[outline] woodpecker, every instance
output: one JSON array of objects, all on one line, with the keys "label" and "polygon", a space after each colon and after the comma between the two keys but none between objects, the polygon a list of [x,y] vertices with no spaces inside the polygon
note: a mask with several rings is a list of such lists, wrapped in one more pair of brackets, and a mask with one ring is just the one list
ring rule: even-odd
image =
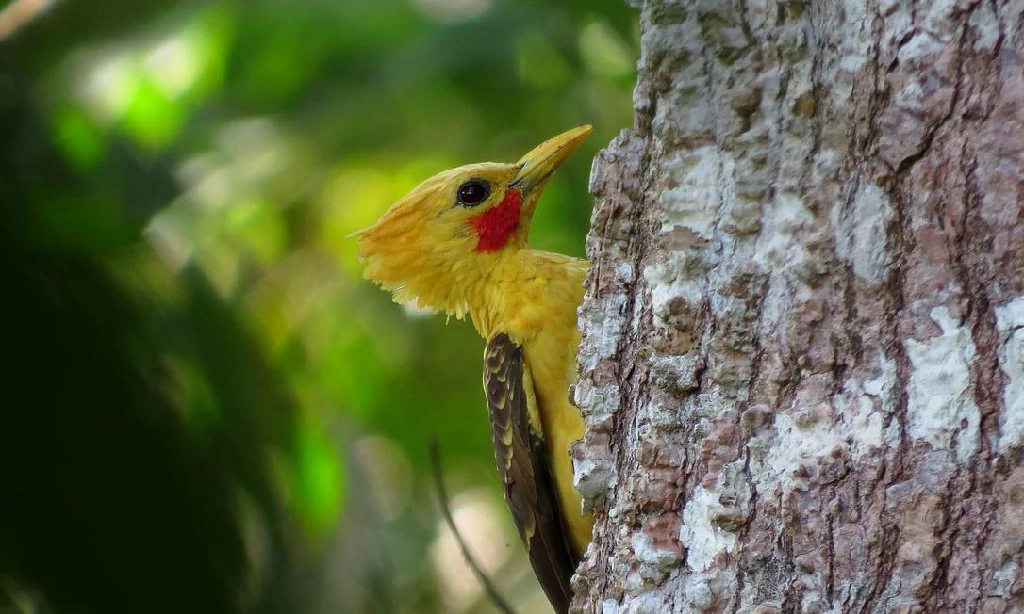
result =
[{"label": "woodpecker", "polygon": [[365,263],[364,277],[391,292],[397,302],[414,304],[463,319],[467,314],[486,343],[483,377],[495,456],[507,503],[540,584],[557,612],[568,612],[571,577],[592,535],[593,515],[583,511],[581,495],[574,489],[570,445],[584,435],[581,413],[569,400],[568,389],[575,376],[575,358],[580,338],[575,318],[588,265],[585,260],[530,248],[527,243],[532,217],[543,189],[554,172],[592,131],[584,124],[545,141],[515,163],[479,163],[444,171],[426,180],[393,206],[371,227],[358,233],[360,257]]}]

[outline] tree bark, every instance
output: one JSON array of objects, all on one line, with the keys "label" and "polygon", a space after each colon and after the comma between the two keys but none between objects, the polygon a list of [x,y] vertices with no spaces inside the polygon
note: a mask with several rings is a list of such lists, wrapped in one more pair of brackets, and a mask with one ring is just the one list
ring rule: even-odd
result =
[{"label": "tree bark", "polygon": [[587,612],[1001,612],[1024,611],[1024,118],[1024,3],[1019,0],[907,2],[882,1],[648,0],[641,9],[642,51],[635,97],[636,123],[597,157],[590,187],[597,198],[587,250],[593,264],[581,317],[580,377],[573,394],[587,419],[587,437],[575,450],[578,486],[598,511],[595,539],[574,581],[576,610]]}]

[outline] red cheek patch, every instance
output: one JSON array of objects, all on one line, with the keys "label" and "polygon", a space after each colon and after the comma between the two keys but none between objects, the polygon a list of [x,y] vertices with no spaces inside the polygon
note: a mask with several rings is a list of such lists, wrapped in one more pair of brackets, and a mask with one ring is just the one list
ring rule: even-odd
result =
[{"label": "red cheek patch", "polygon": [[502,202],[479,215],[469,218],[469,222],[474,228],[478,237],[478,244],[474,251],[478,252],[493,252],[502,249],[518,229],[520,221],[521,205],[521,195],[519,189],[509,189],[506,193]]}]

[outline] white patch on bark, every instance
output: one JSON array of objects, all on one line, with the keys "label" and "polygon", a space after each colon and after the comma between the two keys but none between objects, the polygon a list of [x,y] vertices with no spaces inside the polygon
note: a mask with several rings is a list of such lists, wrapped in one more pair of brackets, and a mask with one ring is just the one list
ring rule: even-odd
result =
[{"label": "white patch on bark", "polygon": [[589,511],[591,507],[590,502],[603,496],[615,481],[616,475],[614,465],[607,462],[602,462],[586,459],[574,459],[573,467],[574,471],[573,481],[574,487],[580,492],[584,499],[583,512]]},{"label": "white patch on bark", "polygon": [[696,281],[687,279],[681,274],[684,269],[685,253],[678,252],[672,254],[662,262],[645,267],[643,274],[651,292],[652,311],[658,324],[662,326],[666,326],[664,319],[668,315],[670,302],[674,299],[682,298],[693,304],[699,304],[702,299],[701,287]]},{"label": "white patch on bark", "polygon": [[892,413],[896,406],[896,364],[880,351],[878,364],[880,371],[878,377],[863,382],[862,386],[865,393],[881,399],[883,411],[888,414]]},{"label": "white patch on bark", "polygon": [[714,489],[707,489],[702,486],[698,486],[684,508],[683,521],[680,531],[680,542],[687,545],[686,563],[693,571],[703,571],[709,568],[717,555],[723,552],[732,552],[736,541],[736,535],[712,524],[711,519],[724,508],[719,502],[719,493]]},{"label": "white patch on bark", "polygon": [[[651,292],[651,306],[655,326],[664,329],[672,327],[667,321],[671,314],[671,301],[682,299],[690,303],[695,311],[703,299],[700,285],[696,281],[686,278],[684,271],[686,252],[674,252],[661,262],[644,268],[643,275]],[[651,357],[652,374],[680,389],[688,389],[696,385],[698,357],[694,355],[689,356]]]},{"label": "white patch on bark", "polygon": [[921,342],[914,339],[907,339],[903,344],[914,369],[908,389],[907,429],[911,437],[929,442],[935,449],[947,449],[951,447],[954,435],[958,436],[956,455],[959,462],[975,454],[979,444],[980,413],[971,395],[969,369],[976,355],[976,349],[969,330],[951,317],[946,307],[940,306],[931,310],[930,317],[940,328],[941,334]]},{"label": "white patch on bark", "polygon": [[593,370],[600,361],[613,357],[617,349],[621,330],[624,323],[622,309],[626,302],[626,296],[617,295],[595,304],[600,306],[600,310],[592,309],[578,312],[578,325],[583,332],[585,341],[581,346],[578,356],[578,363],[583,370]]},{"label": "white patch on bark", "polygon": [[755,251],[755,262],[778,268],[799,263],[805,258],[802,242],[796,238],[803,227],[813,221],[814,217],[804,204],[799,196],[789,193],[779,193],[767,206],[768,208],[762,218],[764,226],[760,234],[759,243]]},{"label": "white patch on bark", "polygon": [[943,43],[936,38],[933,34],[924,31],[920,31],[899,48],[899,57],[901,61],[906,61],[924,59],[932,57],[942,52],[944,47]]},{"label": "white patch on bark", "polygon": [[[818,458],[826,457],[835,449],[845,447],[842,437],[834,430],[835,424],[827,421],[817,421],[813,424],[797,424],[807,419],[805,414],[817,410],[811,409],[796,420],[788,414],[778,413],[774,415],[774,441],[764,443],[768,453],[761,461],[762,470],[754,473],[759,491],[765,492],[779,488],[785,493],[804,485],[806,478],[799,477],[798,469],[805,464],[814,464]],[[879,440],[881,437],[881,417],[879,414],[874,420]]]},{"label": "white patch on bark", "polygon": [[992,595],[1008,599],[1012,593],[1018,577],[1020,569],[1019,565],[1012,558],[1005,561],[993,574],[993,584]]},{"label": "white patch on bark", "polygon": [[660,614],[666,611],[668,605],[666,602],[665,595],[657,591],[648,591],[634,595],[627,596],[624,600],[620,610],[621,614]]},{"label": "white patch on bark", "polygon": [[643,530],[639,530],[632,534],[632,545],[633,551],[638,561],[650,565],[655,569],[659,571],[663,571],[675,565],[681,558],[678,552],[672,549],[655,547],[651,536]]},{"label": "white patch on bark", "polygon": [[897,391],[895,362],[879,352],[877,378],[861,381],[852,379],[845,382],[841,393],[835,396],[832,405],[824,403],[811,407],[796,407],[792,413],[778,413],[774,415],[773,427],[755,437],[752,447],[752,471],[759,490],[763,492],[778,489],[784,492],[805,487],[810,473],[800,471],[801,467],[817,465],[819,459],[829,458],[835,450],[848,451],[851,460],[855,462],[865,455],[874,453],[874,448],[889,444],[890,434],[898,441],[898,430],[891,434],[884,426],[885,418],[895,412]]},{"label": "white patch on bark", "polygon": [[998,354],[1000,367],[1007,378],[1003,390],[1003,404],[1000,422],[999,453],[1006,453],[1013,447],[1024,446],[1024,297],[1019,297],[996,309],[997,327],[1002,342]]},{"label": "white patch on bark", "polygon": [[861,395],[855,397],[849,407],[843,408],[842,404],[846,399],[837,399],[837,405],[844,415],[849,418],[849,422],[844,422],[841,430],[846,432],[852,458],[857,459],[870,451],[872,447],[877,447],[883,445],[883,425],[884,417],[882,412],[875,411],[873,403],[868,397]]},{"label": "white patch on bark", "polygon": [[954,22],[952,18],[955,13],[962,10],[961,2],[957,0],[933,0],[925,5],[926,11],[923,23],[923,29],[946,42],[953,41],[954,31],[950,25]]},{"label": "white patch on bark", "polygon": [[618,265],[615,270],[615,280],[624,283],[632,283],[634,279],[634,273],[633,275],[634,268],[632,264],[625,262]]},{"label": "white patch on bark", "polygon": [[968,20],[968,25],[971,31],[971,37],[973,41],[972,48],[979,53],[989,53],[997,47],[1001,38],[1001,33],[998,21],[990,19],[988,15],[982,11],[972,11]]},{"label": "white patch on bark", "polygon": [[605,420],[618,407],[619,401],[618,387],[614,385],[605,386],[600,389],[581,383],[572,388],[573,402],[580,409],[586,408],[587,414]]},{"label": "white patch on bark", "polygon": [[[883,352],[879,352],[879,364],[880,372],[877,378],[864,381],[862,385],[864,392],[868,395],[878,398],[881,402],[881,408],[884,416],[892,415],[896,409],[899,393],[895,361],[888,358]],[[889,447],[897,446],[900,440],[899,421],[893,420],[883,431],[882,437],[884,446]]]},{"label": "white patch on bark", "polygon": [[887,272],[889,261],[886,246],[886,227],[890,222],[892,215],[892,207],[886,194],[881,188],[873,184],[861,184],[855,195],[849,208],[834,207],[831,219],[831,225],[835,233],[836,249],[838,255],[851,264],[855,274],[869,283],[876,284],[883,280]]},{"label": "white patch on bark", "polygon": [[663,167],[670,175],[673,187],[665,189],[659,197],[664,232],[671,232],[675,226],[681,226],[705,238],[712,238],[719,208],[724,200],[734,200],[734,180],[735,158],[713,146],[708,146],[691,151],[682,149],[663,162]]},{"label": "white patch on bark", "polygon": [[[577,318],[582,337],[576,361],[585,373],[600,368],[611,369],[610,363],[615,359],[625,322],[624,310],[627,300],[625,293],[610,293],[597,300],[586,299],[577,312]],[[600,503],[616,482],[617,473],[612,455],[607,447],[590,447],[577,445],[572,448],[575,488],[584,496],[584,509],[589,510]],[[615,380],[595,382],[594,378],[582,377],[571,389],[572,399],[584,416],[589,430],[610,424],[612,416],[620,409],[621,391]],[[634,281],[634,267],[626,261],[615,266],[611,282],[618,284]]]},{"label": "white patch on bark", "polygon": [[714,593],[703,575],[695,574],[691,574],[685,580],[683,584],[683,594],[686,602],[691,606],[700,610],[705,610],[710,608],[714,605],[715,599]]}]

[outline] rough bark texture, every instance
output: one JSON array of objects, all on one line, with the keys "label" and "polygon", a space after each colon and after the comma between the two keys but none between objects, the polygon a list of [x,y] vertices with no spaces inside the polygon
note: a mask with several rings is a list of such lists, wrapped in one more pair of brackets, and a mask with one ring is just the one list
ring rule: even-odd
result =
[{"label": "rough bark texture", "polygon": [[594,264],[582,313],[581,376],[573,394],[587,417],[588,435],[576,451],[578,485],[599,511],[594,541],[575,581],[575,607],[587,612],[890,612],[1024,612],[1024,100],[1024,1],[649,1],[641,8],[642,54],[635,97],[636,127],[617,138],[595,161],[591,188],[597,199],[587,251]]}]

